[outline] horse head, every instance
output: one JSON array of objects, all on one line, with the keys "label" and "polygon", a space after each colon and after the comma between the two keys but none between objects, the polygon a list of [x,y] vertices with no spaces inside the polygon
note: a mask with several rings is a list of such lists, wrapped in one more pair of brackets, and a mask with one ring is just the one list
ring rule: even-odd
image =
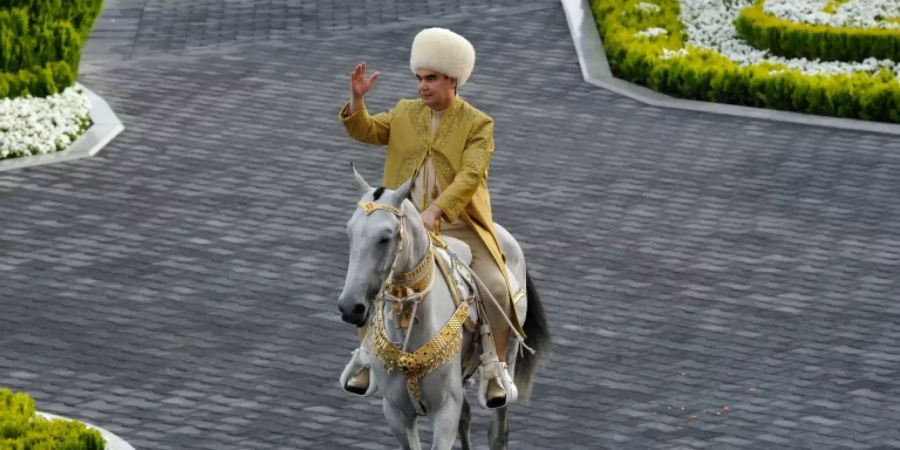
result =
[{"label": "horse head", "polygon": [[338,307],[343,321],[362,327],[368,320],[373,300],[380,294],[394,267],[403,239],[404,201],[407,197],[412,186],[412,179],[403,184],[396,190],[389,190],[382,187],[376,189],[371,187],[357,171],[354,166],[354,177],[360,201],[346,227],[350,245],[348,269],[343,290],[338,301]]}]

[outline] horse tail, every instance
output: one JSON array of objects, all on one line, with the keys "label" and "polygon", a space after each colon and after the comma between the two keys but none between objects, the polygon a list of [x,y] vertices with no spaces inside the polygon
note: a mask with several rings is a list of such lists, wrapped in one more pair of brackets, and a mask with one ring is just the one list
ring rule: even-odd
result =
[{"label": "horse tail", "polygon": [[549,350],[551,341],[547,324],[545,313],[536,289],[528,271],[526,269],[526,286],[527,308],[526,317],[523,327],[526,337],[525,343],[534,350],[534,354],[528,351],[520,352],[516,361],[514,379],[519,395],[519,399],[527,403],[532,391],[534,379],[538,363],[544,352]]}]

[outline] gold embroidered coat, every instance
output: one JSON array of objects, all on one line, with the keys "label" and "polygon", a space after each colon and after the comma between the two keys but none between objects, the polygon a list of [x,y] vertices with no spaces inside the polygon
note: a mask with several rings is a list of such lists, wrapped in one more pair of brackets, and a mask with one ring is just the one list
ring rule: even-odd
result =
[{"label": "gold embroidered coat", "polygon": [[388,189],[395,189],[412,177],[416,169],[422,166],[428,156],[432,156],[441,192],[434,202],[443,212],[449,222],[454,222],[459,217],[475,230],[488,248],[505,278],[506,274],[504,259],[494,231],[487,181],[488,167],[494,148],[492,118],[472,106],[457,96],[452,105],[444,114],[432,139],[432,109],[418,100],[400,100],[393,109],[371,116],[364,104],[353,114],[348,116],[350,103],[346,103],[339,114],[349,136],[367,144],[388,145],[382,182]]}]

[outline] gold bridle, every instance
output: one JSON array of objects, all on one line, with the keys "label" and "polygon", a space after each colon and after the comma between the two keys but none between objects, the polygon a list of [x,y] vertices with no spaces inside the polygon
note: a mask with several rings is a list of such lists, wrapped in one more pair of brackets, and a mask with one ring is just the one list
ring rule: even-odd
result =
[{"label": "gold bridle", "polygon": [[404,217],[400,209],[389,205],[378,203],[371,202],[367,201],[359,201],[359,205],[363,210],[367,216],[378,210],[384,210],[389,212],[393,214],[399,218]]},{"label": "gold bridle", "polygon": [[359,205],[367,216],[379,210],[386,211],[396,216],[400,221],[399,241],[395,251],[389,274],[375,300],[381,299],[397,303],[419,301],[430,291],[433,279],[434,267],[434,256],[430,245],[425,255],[415,268],[408,272],[395,274],[397,257],[402,249],[402,245],[405,234],[404,215],[400,209],[390,205],[360,200]]}]

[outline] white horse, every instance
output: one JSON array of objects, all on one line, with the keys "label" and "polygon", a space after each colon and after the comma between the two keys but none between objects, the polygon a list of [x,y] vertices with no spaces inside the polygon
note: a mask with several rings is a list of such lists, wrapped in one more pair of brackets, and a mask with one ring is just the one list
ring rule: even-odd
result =
[{"label": "white horse", "polygon": [[[354,356],[371,368],[370,393],[377,387],[383,398],[383,412],[392,431],[403,449],[421,449],[416,424],[418,415],[429,415],[433,431],[432,449],[451,450],[458,434],[463,449],[471,449],[469,430],[471,412],[464,395],[464,382],[477,372],[483,359],[479,327],[468,327],[461,323],[470,315],[468,309],[478,309],[473,303],[454,301],[453,289],[435,263],[438,254],[417,210],[407,198],[412,186],[412,179],[393,192],[384,188],[374,189],[353,169],[361,202],[346,226],[350,242],[349,263],[344,287],[339,299],[339,309],[344,321],[360,327],[368,324],[367,333],[360,348]],[[522,250],[506,229],[495,225],[512,277],[511,284],[526,286],[525,297],[517,301],[516,307],[526,338],[522,346],[518,340],[509,344],[510,364],[519,398],[528,401],[539,356],[549,345],[549,336],[542,306],[526,269]],[[489,435],[491,449],[506,449],[508,440],[507,407],[495,408]],[[482,396],[485,382],[491,375],[482,374]],[[410,282],[397,284],[405,276]],[[341,382],[350,374],[345,370]]]}]

